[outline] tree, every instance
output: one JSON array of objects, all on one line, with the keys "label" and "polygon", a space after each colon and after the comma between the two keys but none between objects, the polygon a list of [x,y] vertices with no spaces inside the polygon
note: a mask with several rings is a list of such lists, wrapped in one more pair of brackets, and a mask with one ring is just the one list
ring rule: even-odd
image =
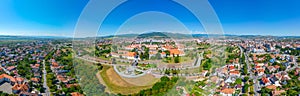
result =
[{"label": "tree", "polygon": [[180,62],[180,58],[178,54],[174,59],[175,64],[176,63],[179,63]]},{"label": "tree", "polygon": [[245,84],[243,88],[244,93],[247,93],[248,91],[248,89],[250,85],[249,84]]},{"label": "tree", "polygon": [[287,95],[290,96],[296,96],[300,93],[298,91],[294,90],[287,90]]},{"label": "tree", "polygon": [[171,70],[173,75],[175,75],[179,73],[179,70],[174,69],[176,70],[173,69]]},{"label": "tree", "polygon": [[165,74],[169,75],[170,74],[170,70],[168,69],[166,69],[165,72]]},{"label": "tree", "polygon": [[205,70],[210,70],[210,69],[212,66],[211,62],[212,63],[211,59],[208,59],[204,62],[203,67]]},{"label": "tree", "polygon": [[[170,78],[166,76],[162,76],[164,77],[161,77],[161,81],[156,83],[152,86],[152,88],[142,90],[138,93],[129,95],[132,96],[130,95],[137,96],[153,96],[151,95],[157,96],[161,96],[165,95],[166,92],[170,91],[170,89],[174,87],[175,83],[178,81],[178,77],[172,77],[170,80]],[[121,95],[122,96],[122,94],[119,94],[119,96]]]},{"label": "tree", "polygon": [[164,76],[159,79],[162,81],[169,81],[171,79],[169,78],[170,77]]},{"label": "tree", "polygon": [[262,96],[266,96],[270,94],[272,90],[265,87],[261,88],[261,91],[260,91],[262,95]]},{"label": "tree", "polygon": [[245,75],[244,80],[246,83],[249,79],[249,77],[247,76],[246,77]]},{"label": "tree", "polygon": [[155,56],[156,59],[158,60],[163,59],[160,57],[162,57],[160,53],[157,53]]},{"label": "tree", "polygon": [[235,82],[237,84],[242,84],[242,79],[241,78],[237,78]]},{"label": "tree", "polygon": [[248,73],[248,69],[245,63],[245,66],[243,68],[243,72],[242,73],[243,75],[247,75]]},{"label": "tree", "polygon": [[177,82],[179,78],[174,76],[172,78],[171,76],[171,80],[174,84],[175,83]]},{"label": "tree", "polygon": [[111,61],[112,59],[112,64],[117,64],[116,59],[117,58],[112,58]]},{"label": "tree", "polygon": [[166,54],[166,56],[170,56],[170,52],[171,51],[167,50],[163,52],[167,53]]}]

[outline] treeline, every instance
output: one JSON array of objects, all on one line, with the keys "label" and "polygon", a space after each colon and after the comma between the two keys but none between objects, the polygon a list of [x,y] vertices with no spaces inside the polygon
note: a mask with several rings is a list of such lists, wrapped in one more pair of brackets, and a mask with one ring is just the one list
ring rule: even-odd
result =
[{"label": "treeline", "polygon": [[300,50],[289,48],[281,48],[280,46],[276,46],[276,48],[280,49],[281,52],[287,53],[291,55],[297,55],[295,56],[300,55]]},{"label": "treeline", "polygon": [[204,59],[202,66],[204,70],[210,70],[210,69],[212,66],[212,60],[210,59],[206,59],[205,61]]},{"label": "treeline", "polygon": [[111,44],[107,44],[107,45],[96,46],[95,48],[96,50],[95,51],[95,55],[99,57],[102,56],[103,56],[110,53],[111,51]]},{"label": "treeline", "polygon": [[[68,96],[73,92],[78,92],[82,94],[83,92],[81,88],[81,86],[72,86],[68,88],[67,88],[66,84],[58,81],[56,77],[55,73],[53,73],[50,66],[51,66],[50,61],[51,59],[55,59],[60,65],[64,66],[62,70],[69,70],[67,71],[69,72],[65,73],[68,77],[69,76],[73,78],[77,78],[75,76],[75,72],[73,64],[72,50],[68,48],[62,48],[66,51],[62,51],[62,49],[57,49],[61,51],[61,53],[62,54],[58,55],[53,54],[58,50],[53,50],[44,58],[46,58],[45,67],[47,73],[46,77],[47,81],[47,84],[50,89],[50,92],[53,92],[54,95],[61,95],[63,94]],[[76,80],[68,83],[69,84],[74,84],[79,82]],[[60,85],[61,87],[61,89],[58,89],[57,85]]]},{"label": "treeline", "polygon": [[150,49],[145,46],[142,46],[142,48],[144,52],[141,52],[140,56],[141,60],[149,60],[149,51]]},{"label": "treeline", "polygon": [[23,77],[24,77],[29,80],[29,79],[33,77],[33,73],[32,75],[31,72],[32,74],[30,64],[35,64],[36,62],[36,60],[31,60],[33,59],[29,60],[29,58],[27,55],[22,61],[18,62],[17,66],[18,74],[22,76]]},{"label": "treeline", "polygon": [[0,96],[19,96],[15,94],[11,94],[5,93],[2,91],[0,91]]},{"label": "treeline", "polygon": [[80,60],[78,60],[78,59],[74,61],[76,70],[75,71],[77,76],[80,80],[81,87],[84,92],[86,96],[113,96],[113,94],[108,94],[110,93],[105,92],[105,88],[107,88],[99,82],[97,77],[96,76],[97,72],[100,70],[102,70],[103,66],[100,64],[96,64],[99,66],[93,65],[92,64],[92,63]]},{"label": "treeline", "polygon": [[163,72],[167,75],[172,75],[170,74],[175,75],[176,75],[180,73],[180,70],[178,69],[167,69]]}]

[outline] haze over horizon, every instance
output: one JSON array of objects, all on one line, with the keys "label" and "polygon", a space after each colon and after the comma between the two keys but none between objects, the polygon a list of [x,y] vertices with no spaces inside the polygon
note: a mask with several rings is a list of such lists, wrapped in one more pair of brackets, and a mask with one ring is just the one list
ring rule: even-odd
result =
[{"label": "haze over horizon", "polygon": [[[300,20],[300,5],[299,7],[300,1],[296,0],[289,0],[285,1],[277,0],[268,0],[264,1],[258,0],[248,0],[244,1],[236,0],[223,1],[217,0],[208,0],[218,16],[224,30],[224,34],[241,35],[260,35],[283,36],[300,36],[299,32]],[[77,20],[85,6],[90,0],[76,0],[72,1],[66,0],[37,1],[33,0],[22,1],[2,0],[0,3],[0,35],[9,35],[32,36],[57,36],[72,37]],[[137,17],[133,23],[128,22],[126,27],[125,24],[123,27],[135,28],[135,30],[123,29],[121,33],[126,33],[130,32],[137,33],[144,30],[145,26],[148,28],[158,28],[154,31],[164,31],[168,30],[172,31],[177,30],[181,31],[180,27],[176,27],[176,18],[168,17],[167,15],[151,14],[161,17],[160,19],[156,18],[145,18],[154,16],[148,15]],[[190,26],[191,31],[197,33],[204,33],[203,28],[195,27],[193,26],[196,22],[191,16],[184,14],[179,15],[188,18],[180,22],[184,22]],[[107,33],[100,33],[99,36],[104,35],[114,35],[109,32],[111,27],[115,27],[119,24],[116,24],[118,19],[105,24],[106,26]],[[115,16],[111,16],[111,18],[124,17],[130,13],[129,9],[123,9],[121,15]],[[138,4],[130,9],[134,10],[137,8],[143,8],[144,4]],[[163,0],[159,2],[164,5],[168,5],[169,4]],[[172,10],[169,12],[180,12],[180,9],[176,10]],[[161,6],[152,6],[158,8],[164,8]],[[168,25],[163,27],[156,27],[162,25]],[[155,21],[155,25],[150,21]]]}]

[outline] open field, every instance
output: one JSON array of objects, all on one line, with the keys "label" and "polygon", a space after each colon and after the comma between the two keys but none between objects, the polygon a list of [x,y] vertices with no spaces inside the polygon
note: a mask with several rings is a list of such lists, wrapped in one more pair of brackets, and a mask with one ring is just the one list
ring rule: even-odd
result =
[{"label": "open field", "polygon": [[[107,86],[108,90],[112,93],[120,93],[125,95],[128,94],[137,93],[141,90],[144,89],[151,88],[153,83],[154,83],[159,80],[149,77],[149,75],[146,75],[146,77],[136,78],[125,79],[121,77],[114,71],[112,67],[108,66],[104,66],[100,74],[103,80]],[[137,86],[138,84],[144,86]],[[131,82],[126,82],[129,81]]]},{"label": "open field", "polygon": [[137,86],[151,86],[157,82],[159,81],[159,79],[154,77],[153,75],[147,74],[146,75],[136,78],[124,78],[122,79],[129,83]]}]

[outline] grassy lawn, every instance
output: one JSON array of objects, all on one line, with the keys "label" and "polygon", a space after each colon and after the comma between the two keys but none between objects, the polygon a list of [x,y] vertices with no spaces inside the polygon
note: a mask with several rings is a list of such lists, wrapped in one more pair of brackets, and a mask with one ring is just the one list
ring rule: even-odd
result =
[{"label": "grassy lawn", "polygon": [[95,48],[93,47],[88,47],[90,48],[85,48],[83,49],[89,53],[91,53],[95,51]]},{"label": "grassy lawn", "polygon": [[[156,83],[153,81],[155,83],[150,83],[150,85],[140,86],[138,86],[135,84],[130,83],[125,80],[121,77],[114,71],[112,67],[108,66],[104,66],[104,67],[100,73],[101,77],[102,77],[104,82],[106,83],[107,87],[110,91],[110,92],[115,93],[120,93],[125,95],[134,93],[138,93],[140,90],[145,89],[151,88],[152,86],[152,84]],[[148,79],[146,79],[150,77],[145,77],[139,80],[131,80],[129,81],[133,81],[138,84],[151,81],[151,80]],[[133,79],[132,77],[131,79]],[[138,83],[139,82],[141,83]]]},{"label": "grassy lawn", "polygon": [[131,63],[123,62],[117,61],[116,60],[117,64],[124,65],[131,65]]},{"label": "grassy lawn", "polygon": [[200,73],[201,72],[199,67],[195,68],[191,68],[182,70],[180,70],[180,73],[185,73],[183,74],[188,73]]},{"label": "grassy lawn", "polygon": [[[180,61],[179,63],[186,63],[195,61],[193,60],[189,57],[183,56],[178,57],[180,58],[179,62]],[[169,57],[167,58],[163,58],[162,61],[164,63],[170,64],[174,64],[175,62],[174,61],[174,57]]]},{"label": "grassy lawn", "polygon": [[97,57],[103,60],[107,60],[108,61],[112,59],[109,57],[107,58],[103,56],[99,56],[101,57]]}]

